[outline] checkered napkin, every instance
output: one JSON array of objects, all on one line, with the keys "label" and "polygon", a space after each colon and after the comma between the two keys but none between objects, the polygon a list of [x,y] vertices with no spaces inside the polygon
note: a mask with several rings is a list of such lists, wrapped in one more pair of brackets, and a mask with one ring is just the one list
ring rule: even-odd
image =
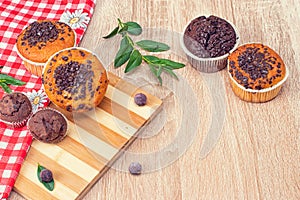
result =
[{"label": "checkered napkin", "polygon": [[[10,75],[27,83],[25,86],[19,87],[10,86],[12,90],[26,93],[35,90],[37,91],[41,89],[41,79],[27,72],[23,65],[20,57],[18,57],[14,47],[18,34],[29,24],[40,19],[55,19],[66,22],[72,22],[70,24],[77,34],[77,44],[78,44],[84,33],[91,17],[96,0],[62,0],[58,1],[52,0],[0,0],[0,66],[5,66],[0,71],[1,73]],[[7,128],[4,124],[0,123],[0,199],[7,199],[14,184],[22,163],[30,146],[32,139],[25,127],[23,128],[15,129]],[[0,99],[4,94],[3,89],[0,89]]]}]

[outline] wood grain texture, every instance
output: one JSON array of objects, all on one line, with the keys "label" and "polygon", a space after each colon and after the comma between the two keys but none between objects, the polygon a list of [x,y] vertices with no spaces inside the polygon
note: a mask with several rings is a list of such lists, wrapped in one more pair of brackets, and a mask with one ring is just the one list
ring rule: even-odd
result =
[{"label": "wood grain texture", "polygon": [[[226,117],[223,125],[221,138],[211,153],[203,160],[199,160],[200,148],[209,128],[212,115],[210,110],[211,102],[209,96],[210,92],[206,86],[203,77],[189,66],[177,72],[188,81],[198,100],[200,120],[198,133],[192,144],[182,156],[167,167],[139,176],[134,176],[122,171],[111,169],[104,175],[83,199],[119,199],[266,199],[288,199],[293,200],[300,199],[300,84],[299,79],[300,71],[300,42],[299,38],[300,28],[300,1],[294,0],[213,0],[208,1],[188,0],[150,0],[146,1],[132,0],[98,0],[91,23],[82,41],[81,46],[94,50],[96,45],[102,42],[102,36],[107,34],[115,26],[117,17],[127,20],[138,21],[143,27],[162,28],[178,32],[182,32],[187,22],[197,16],[207,14],[213,14],[227,19],[234,23],[239,30],[241,37],[241,43],[252,42],[261,42],[271,47],[280,54],[290,71],[290,76],[279,95],[273,100],[264,104],[249,103],[242,101],[236,97],[230,87],[229,79],[225,70],[218,73],[224,83],[225,89]],[[172,142],[176,122],[173,115],[169,115],[165,126],[155,136],[144,139],[137,139],[127,150],[133,152],[152,152]],[[167,110],[174,110],[174,102],[170,101],[163,109]],[[9,199],[14,200],[23,199],[17,193],[13,192]],[[113,57],[113,53],[108,49],[102,49],[108,56]],[[123,76],[122,70],[111,70],[115,73]]]},{"label": "wood grain texture", "polygon": [[[95,110],[88,113],[81,114],[71,113],[59,109],[54,105],[49,105],[54,109],[60,110],[68,119],[68,134],[64,140],[57,144],[47,144],[33,140],[33,142],[14,186],[14,190],[28,199],[61,199],[68,200],[79,199],[87,193],[92,185],[105,173],[108,168],[118,157],[122,153],[121,149],[126,148],[136,137],[141,128],[160,110],[162,101],[156,97],[126,82],[113,74],[107,73],[110,81],[108,91],[105,96],[105,100],[104,104],[100,104]],[[51,170],[55,181],[55,189],[50,192],[40,183],[36,175],[37,163]],[[148,97],[149,103],[142,107],[135,104],[133,98],[136,92],[142,92]],[[133,119],[137,118],[139,124],[134,127],[126,122],[130,120],[122,120],[121,115],[128,115]],[[124,112],[106,112],[111,110],[119,109]],[[126,84],[126,88],[118,87],[114,87]],[[131,106],[124,106],[125,103]],[[119,105],[117,108],[113,105]],[[23,184],[27,184],[26,188]]]}]

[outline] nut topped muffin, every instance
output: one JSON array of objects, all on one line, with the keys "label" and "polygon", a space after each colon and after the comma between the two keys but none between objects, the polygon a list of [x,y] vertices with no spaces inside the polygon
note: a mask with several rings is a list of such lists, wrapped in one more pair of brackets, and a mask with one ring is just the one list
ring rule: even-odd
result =
[{"label": "nut topped muffin", "polygon": [[239,41],[239,35],[237,30],[234,25],[226,20],[212,15],[208,17],[204,16],[201,16],[194,19],[185,27],[184,33],[180,41],[181,46],[186,54],[188,59],[192,66],[199,71],[204,72],[210,73],[219,71],[226,67],[227,63],[227,58],[230,52],[231,52],[237,48]]},{"label": "nut topped muffin", "polygon": [[82,112],[91,110],[101,102],[105,94],[108,85],[108,81],[106,71],[97,57],[93,53],[83,48],[75,47],[73,48],[66,49],[57,53],[50,58],[46,64],[44,69],[42,78],[45,91],[50,100],[56,105],[68,111]]},{"label": "nut topped muffin", "polygon": [[30,102],[26,95],[16,92],[17,93],[6,94],[0,101],[0,120],[9,126],[16,127],[21,127],[25,125],[28,119],[32,113],[32,107]]},{"label": "nut topped muffin", "polygon": [[42,142],[49,143],[57,143],[63,140],[65,137],[67,133],[67,121],[65,117],[59,112],[53,109],[47,108],[35,112],[28,122],[28,128],[33,137],[38,140]]},{"label": "nut topped muffin", "polygon": [[212,58],[221,56],[231,51],[236,43],[236,33],[233,27],[225,20],[221,18],[212,15],[208,17],[201,16],[191,21],[187,27],[184,33],[184,41],[185,45],[190,52],[197,56],[201,58]]},{"label": "nut topped muffin", "polygon": [[[236,91],[240,89],[235,89],[234,90],[236,94],[237,94],[245,100],[257,102],[263,102],[271,99],[275,97],[279,91],[282,83],[286,80],[288,73],[287,69],[283,61],[279,55],[273,50],[269,47],[265,45],[256,43],[252,43],[250,44],[246,44],[239,47],[228,57],[228,69],[233,87],[236,85],[241,89],[244,89],[245,91]],[[258,92],[265,95],[258,98],[260,99],[255,99],[254,96],[259,96]],[[243,94],[247,92],[253,92],[252,96],[250,93],[246,96],[248,97],[243,97]],[[271,91],[273,88],[276,89],[277,93],[273,92],[269,94],[265,93]],[[251,100],[251,95],[253,98]]]},{"label": "nut topped muffin", "polygon": [[[17,45],[16,43],[18,53],[23,60],[25,65],[28,69],[36,75],[41,76],[42,68],[41,67],[47,61],[49,57],[58,51],[66,48],[74,46],[76,38],[75,33],[70,26],[62,22],[57,21],[53,20],[43,20],[39,21],[36,21],[32,23],[21,32],[17,39]],[[41,68],[37,71],[37,67]]]}]

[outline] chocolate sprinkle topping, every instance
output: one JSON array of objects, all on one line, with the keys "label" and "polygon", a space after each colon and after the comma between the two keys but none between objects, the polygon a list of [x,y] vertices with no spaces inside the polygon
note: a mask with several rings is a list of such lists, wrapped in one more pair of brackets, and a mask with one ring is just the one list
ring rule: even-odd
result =
[{"label": "chocolate sprinkle topping", "polygon": [[57,39],[59,32],[59,31],[54,24],[49,21],[45,21],[41,22],[35,21],[29,26],[25,32],[23,38],[20,40],[27,40],[29,46],[36,46],[38,42],[39,43],[41,42],[45,43],[48,41],[52,42],[53,41]]},{"label": "chocolate sprinkle topping", "polygon": [[274,76],[269,75],[269,72],[275,68],[271,65],[276,65],[277,59],[274,57],[269,57],[270,53],[267,48],[264,48],[264,53],[260,52],[258,47],[249,47],[244,51],[237,57],[238,65],[241,70],[237,70],[234,62],[232,61],[229,62],[229,72],[237,81],[240,84],[246,88],[250,88],[260,90],[264,88],[267,83],[271,85],[276,78],[281,76],[282,70],[278,69],[281,65],[281,63],[277,62],[277,71],[276,69],[277,74]]},{"label": "chocolate sprinkle topping", "polygon": [[[86,90],[92,91],[92,81],[94,76],[94,72],[90,69],[87,68],[87,66],[76,61],[71,61],[67,63],[59,66],[55,69],[54,74],[55,82],[57,86],[60,91],[59,92],[64,90],[73,95],[78,94],[78,99],[82,99],[86,97]],[[64,56],[63,59],[65,58],[65,59],[69,57]]]},{"label": "chocolate sprinkle topping", "polygon": [[82,51],[79,51],[82,57],[86,56],[84,55],[86,54]]}]

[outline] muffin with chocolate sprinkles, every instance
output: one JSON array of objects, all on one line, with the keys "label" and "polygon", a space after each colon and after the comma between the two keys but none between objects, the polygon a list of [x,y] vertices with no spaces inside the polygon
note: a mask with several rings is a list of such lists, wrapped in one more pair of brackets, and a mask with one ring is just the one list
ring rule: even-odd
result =
[{"label": "muffin with chocolate sprinkles", "polygon": [[280,90],[283,84],[286,80],[288,76],[288,70],[280,56],[273,50],[269,47],[265,45],[256,43],[252,43],[250,44],[246,44],[239,47],[228,57],[228,72],[230,76],[230,80],[234,93],[238,96],[243,100],[251,102],[265,102],[270,100],[276,97]]},{"label": "muffin with chocolate sprinkles", "polygon": [[73,47],[75,44],[76,37],[75,33],[70,26],[62,22],[57,21],[53,20],[42,20],[40,21],[36,21],[32,23],[21,32],[17,39],[16,44],[18,55],[23,59],[25,67],[33,74],[38,76],[42,76],[42,70],[44,65],[50,56],[59,51],[65,48]]},{"label": "muffin with chocolate sprinkles", "polygon": [[30,133],[34,138],[42,142],[47,143],[57,143],[63,140],[67,134],[67,131],[68,127],[67,121],[64,115],[56,110],[49,108],[45,108],[38,111],[34,114],[32,116],[29,120],[27,125]]},{"label": "muffin with chocolate sprinkles", "polygon": [[0,101],[0,121],[4,122],[6,125],[17,128],[20,127],[24,126],[31,115],[32,113],[32,107],[30,102],[26,95],[23,94],[18,92],[13,93],[4,95]]},{"label": "muffin with chocolate sprinkles", "polygon": [[86,49],[77,47],[73,47],[59,51],[48,60],[43,71],[42,80],[45,91],[50,100],[56,105],[70,112],[83,112],[91,110],[101,102],[105,94],[108,85],[108,81],[106,71],[99,60],[96,55]]},{"label": "muffin with chocolate sprinkles", "polygon": [[193,67],[200,71],[205,72],[215,72],[220,70],[226,67],[227,59],[229,52],[232,52],[238,45],[239,40],[239,36],[237,31],[235,27],[229,22],[221,18],[212,15],[208,17],[203,16],[198,17],[192,20],[185,29],[184,34],[181,41],[181,45]]}]

